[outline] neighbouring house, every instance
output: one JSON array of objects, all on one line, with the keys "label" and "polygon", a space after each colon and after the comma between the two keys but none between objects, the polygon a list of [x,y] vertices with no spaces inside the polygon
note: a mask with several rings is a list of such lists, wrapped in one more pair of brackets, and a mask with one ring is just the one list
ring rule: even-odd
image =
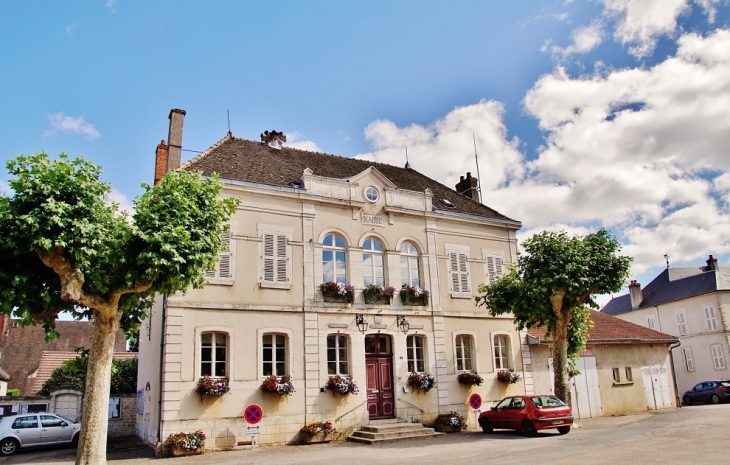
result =
[{"label": "neighbouring house", "polygon": [[[157,145],[155,180],[172,170],[200,171],[207,177],[218,172],[224,184],[222,196],[239,198],[241,202],[222,238],[228,243],[204,289],[158,298],[140,334],[138,435],[153,445],[175,432],[202,429],[208,437],[206,448],[233,447],[248,439],[242,411],[253,403],[263,408],[258,439],[262,444],[295,442],[301,426],[318,421],[331,421],[340,432],[348,432],[373,420],[392,419],[429,423],[442,411],[469,412],[468,397],[477,392],[487,401],[495,401],[507,394],[525,392],[530,377],[510,385],[496,380],[496,371],[512,369],[523,375],[522,344],[511,317],[492,317],[474,301],[478,285],[498,278],[516,258],[516,232],[522,224],[480,203],[476,179],[468,173],[453,190],[413,169],[284,147],[228,135],[191,160],[180,166],[184,110],[171,110],[168,140]],[[335,375],[356,383],[360,394],[336,395],[323,387]],[[215,384],[228,384],[230,391],[222,396],[200,395],[195,391],[202,376],[209,375]],[[435,377],[436,385],[426,393],[407,384],[412,372]],[[294,380],[295,392],[290,396],[264,392],[259,386],[272,375],[269,385],[284,391],[288,377]],[[485,379],[481,386],[460,385],[456,375],[474,369]],[[395,288],[393,295],[375,293],[374,285]],[[320,285],[335,282],[331,290]]]},{"label": "neighbouring house", "polygon": [[7,392],[7,387],[8,383],[12,379],[10,375],[1,368],[0,369],[0,396],[6,396]]},{"label": "neighbouring house", "polygon": [[[5,315],[0,315],[0,363],[11,379],[8,383],[7,389],[20,389],[20,396],[30,396],[35,394],[42,384],[38,384],[39,373],[46,378],[51,373],[46,370],[41,371],[41,362],[44,357],[44,353],[64,353],[64,359],[59,361],[58,357],[51,357],[60,365],[61,361],[72,359],[78,355],[73,350],[79,347],[90,348],[93,331],[93,323],[86,321],[56,321],[56,329],[60,336],[54,341],[46,342],[44,329],[39,326],[33,326],[21,327],[18,322]],[[115,352],[126,352],[126,342],[123,332],[119,331],[116,336],[115,347]]]},{"label": "neighbouring house", "polygon": [[[677,405],[670,356],[670,346],[679,342],[676,337],[595,311],[590,311],[594,327],[589,331],[586,348],[580,355],[577,365],[580,374],[571,379],[571,396],[574,415],[579,418],[613,415],[672,407]],[[532,359],[531,369],[535,392],[554,393],[554,380],[550,340],[545,338],[546,329],[529,329],[527,337]]]},{"label": "neighbouring house", "polygon": [[634,280],[629,286],[629,293],[613,299],[604,307],[603,313],[678,337],[681,345],[673,350],[673,360],[680,395],[700,382],[708,380],[726,380],[730,378],[728,368],[729,332],[727,310],[730,303],[730,270],[721,270],[716,259],[710,254],[705,266],[699,267],[666,268],[644,288]]}]

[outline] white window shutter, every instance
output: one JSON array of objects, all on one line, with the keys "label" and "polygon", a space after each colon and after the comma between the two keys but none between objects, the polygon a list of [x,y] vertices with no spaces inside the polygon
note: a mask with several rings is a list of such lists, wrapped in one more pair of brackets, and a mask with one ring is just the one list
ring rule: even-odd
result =
[{"label": "white window shutter", "polygon": [[287,255],[288,250],[287,245],[287,236],[283,234],[278,234],[276,237],[276,274],[277,276],[276,281],[281,283],[290,281],[290,278],[287,276],[288,262],[289,257]]},{"label": "white window shutter", "polygon": [[492,255],[485,256],[487,266],[488,282],[490,285],[495,283],[499,277],[503,276],[504,272],[503,267],[503,261],[501,257]]},{"label": "white window shutter", "polygon": [[232,268],[231,243],[231,235],[230,231],[222,234],[221,238],[224,243],[224,250],[220,253],[219,260],[217,267],[218,275],[219,278],[232,278]]},{"label": "white window shutter", "polygon": [[695,370],[694,364],[691,351],[689,348],[685,348],[684,350],[683,348],[685,358],[686,366],[687,371],[690,372]]},{"label": "white window shutter", "polygon": [[271,233],[263,233],[263,281],[270,282],[275,282],[275,273],[276,251],[274,245],[275,239],[275,235]]},{"label": "white window shutter", "polygon": [[457,292],[461,292],[460,282],[459,275],[459,270],[458,257],[456,252],[450,252],[449,255],[450,269],[452,285],[452,291],[456,293]]},{"label": "white window shutter", "polygon": [[470,292],[470,287],[468,271],[467,264],[467,255],[464,253],[458,253],[459,263],[459,277],[461,289],[461,292],[467,293]]},{"label": "white window shutter", "polygon": [[678,312],[674,315],[676,316],[678,331],[679,335],[686,335],[687,333],[686,323],[685,320],[685,316],[683,312]]},{"label": "white window shutter", "polygon": [[714,307],[710,306],[706,306],[708,307],[704,307],[705,316],[707,324],[708,330],[712,331],[717,330],[717,320],[716,322]]}]

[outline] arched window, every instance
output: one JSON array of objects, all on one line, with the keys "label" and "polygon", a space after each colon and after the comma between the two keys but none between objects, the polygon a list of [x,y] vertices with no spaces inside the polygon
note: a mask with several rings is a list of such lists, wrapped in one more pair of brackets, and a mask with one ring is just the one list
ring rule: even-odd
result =
[{"label": "arched window", "polygon": [[348,356],[348,340],[347,336],[338,334],[327,335],[327,361],[328,375],[340,375],[345,376],[349,375]]},{"label": "arched window", "polygon": [[363,262],[364,268],[363,273],[365,286],[374,285],[385,286],[384,273],[383,248],[380,242],[376,239],[372,238],[365,239],[363,246]]},{"label": "arched window", "polygon": [[505,335],[496,335],[494,338],[494,366],[495,370],[509,369],[512,368],[509,359],[509,337]]},{"label": "arched window", "polygon": [[419,260],[419,256],[418,251],[413,243],[405,241],[401,244],[399,250],[401,254],[400,262],[401,266],[401,286],[409,286],[420,287]]},{"label": "arched window", "polygon": [[346,272],[346,252],[345,241],[339,236],[335,234],[329,234],[324,238],[323,245],[323,282],[338,282],[347,283]]},{"label": "arched window", "polygon": [[227,334],[220,332],[207,332],[201,334],[200,374],[202,376],[207,375],[213,377],[227,377]]}]

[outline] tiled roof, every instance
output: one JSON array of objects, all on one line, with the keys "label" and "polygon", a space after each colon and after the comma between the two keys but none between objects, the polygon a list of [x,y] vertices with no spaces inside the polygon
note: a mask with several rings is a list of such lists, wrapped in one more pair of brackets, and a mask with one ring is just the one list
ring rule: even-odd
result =
[{"label": "tiled roof", "polygon": [[[673,343],[678,341],[677,337],[663,333],[596,311],[591,311],[591,319],[595,326],[588,332],[588,343]],[[541,343],[545,341],[546,328],[528,329],[528,334],[534,337],[540,338]]]},{"label": "tiled roof", "polygon": [[[93,322],[83,321],[56,321],[56,329],[61,337],[51,342],[45,342],[45,333],[42,327],[36,326],[29,326],[24,328],[8,323],[7,335],[0,335],[0,361],[4,369],[12,378],[7,387],[21,390],[19,395],[32,395],[33,378],[28,378],[39,366],[44,351],[52,351],[73,352],[76,347],[90,348],[93,331]],[[125,352],[127,347],[123,332],[121,330],[116,333],[115,352]]]},{"label": "tiled roof", "polygon": [[[54,370],[61,367],[64,361],[71,360],[79,355],[75,352],[53,351],[43,351],[37,371],[34,374],[31,391],[34,393],[40,391],[43,385],[50,377]],[[139,353],[123,352],[114,353],[113,358],[118,360],[136,358]]]},{"label": "tiled roof", "polygon": [[5,382],[11,381],[11,378],[9,374],[5,372],[1,367],[0,370],[0,381],[7,381]]},{"label": "tiled roof", "polygon": [[[351,178],[372,166],[384,175],[400,189],[422,192],[428,188],[434,193],[433,203],[434,208],[446,211],[454,211],[486,217],[516,222],[494,210],[471,199],[410,168],[403,168],[381,163],[320,153],[285,147],[279,149],[251,140],[227,136],[202,154],[183,164],[180,169],[192,171],[199,171],[206,175],[217,173],[224,179],[244,181],[279,186],[292,187],[293,184],[299,185],[302,174],[306,168],[310,168],[314,175],[339,179]],[[448,208],[439,203],[439,199],[446,199],[453,204],[455,208]]]},{"label": "tiled roof", "polygon": [[[642,289],[642,302],[639,309],[688,298],[709,293],[717,290],[716,270],[705,271],[698,270],[695,274],[686,275],[677,279],[670,280],[670,269],[664,269],[655,279]],[[629,293],[615,298],[607,303],[602,312],[612,316],[632,311]]]}]

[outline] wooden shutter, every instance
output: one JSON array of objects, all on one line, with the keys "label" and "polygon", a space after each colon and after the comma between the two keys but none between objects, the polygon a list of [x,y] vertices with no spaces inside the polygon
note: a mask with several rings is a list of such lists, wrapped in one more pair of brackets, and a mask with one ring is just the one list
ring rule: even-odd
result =
[{"label": "wooden shutter", "polygon": [[232,264],[231,242],[232,236],[230,231],[222,233],[220,237],[224,244],[224,248],[219,255],[218,260],[213,270],[207,270],[204,276],[208,279],[224,278],[225,279],[233,277],[232,271],[233,262]]},{"label": "wooden shutter", "polygon": [[712,345],[711,347],[712,353],[715,369],[726,369],[723,351],[721,345]]},{"label": "wooden shutter", "polygon": [[270,282],[274,282],[276,269],[275,267],[276,257],[276,250],[274,246],[275,236],[273,233],[263,233],[263,281]]},{"label": "wooden shutter", "polygon": [[290,281],[288,274],[288,247],[286,234],[265,232],[263,235],[263,274],[262,281],[269,283],[286,283]]},{"label": "wooden shutter", "polygon": [[655,329],[655,321],[653,317],[647,317],[647,327],[650,329]]},{"label": "wooden shutter", "polygon": [[708,330],[712,331],[717,330],[717,323],[716,321],[714,307],[710,306],[706,306],[708,307],[704,307],[704,311],[706,319]]},{"label": "wooden shutter", "polygon": [[287,274],[287,264],[288,260],[287,251],[287,236],[283,234],[278,234],[276,237],[276,251],[277,259],[276,266],[277,276],[276,281],[282,283],[287,282],[290,280]]},{"label": "wooden shutter", "polygon": [[458,253],[459,263],[459,277],[461,288],[461,292],[466,293],[470,292],[470,285],[468,272],[467,257],[467,253]]},{"label": "wooden shutter", "polygon": [[450,269],[452,286],[452,292],[461,292],[459,274],[458,254],[455,252],[449,252]]},{"label": "wooden shutter", "polygon": [[497,279],[503,275],[503,262],[502,258],[498,256],[488,255],[486,257],[488,280],[488,284],[494,284],[497,280]]},{"label": "wooden shutter", "polygon": [[677,312],[675,315],[677,320],[678,332],[680,336],[688,334],[687,333],[686,323],[685,320],[685,316],[683,312]]},{"label": "wooden shutter", "polygon": [[695,369],[691,351],[688,347],[683,349],[685,359],[686,369],[689,372],[695,371]]}]

